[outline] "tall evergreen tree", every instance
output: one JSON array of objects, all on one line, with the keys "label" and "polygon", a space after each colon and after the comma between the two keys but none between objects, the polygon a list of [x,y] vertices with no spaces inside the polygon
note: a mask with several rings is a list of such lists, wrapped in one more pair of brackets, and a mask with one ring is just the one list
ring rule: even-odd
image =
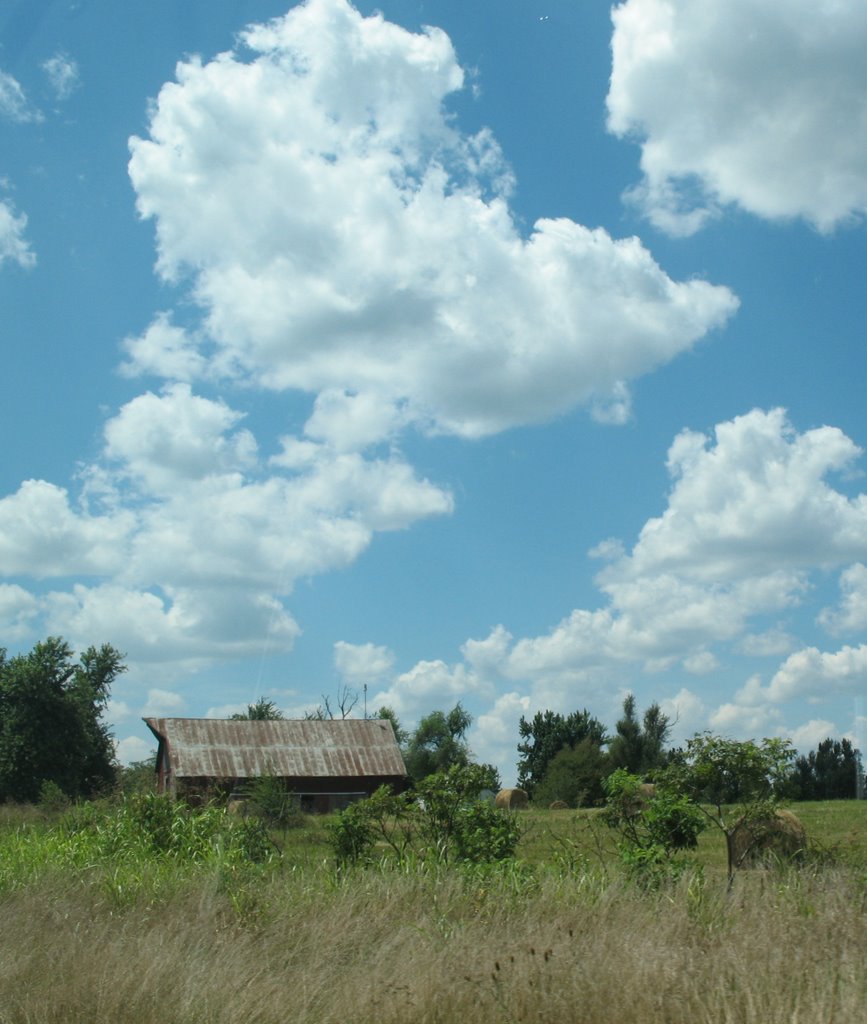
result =
[{"label": "tall evergreen tree", "polygon": [[664,763],[665,745],[670,729],[669,719],[662,712],[657,702],[652,704],[645,711],[642,722],[637,718],[635,697],[629,693],[623,701],[623,715],[616,725],[616,734],[608,747],[612,769],[623,768],[632,774],[644,776],[652,769]]}]

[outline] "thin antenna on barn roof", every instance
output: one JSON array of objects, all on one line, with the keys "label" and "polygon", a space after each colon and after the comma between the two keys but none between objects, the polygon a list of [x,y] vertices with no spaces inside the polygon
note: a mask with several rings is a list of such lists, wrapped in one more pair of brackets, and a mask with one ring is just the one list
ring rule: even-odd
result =
[{"label": "thin antenna on barn roof", "polygon": [[367,713],[367,683],[364,683],[363,687],[364,703],[364,718],[366,721],[368,716]]}]

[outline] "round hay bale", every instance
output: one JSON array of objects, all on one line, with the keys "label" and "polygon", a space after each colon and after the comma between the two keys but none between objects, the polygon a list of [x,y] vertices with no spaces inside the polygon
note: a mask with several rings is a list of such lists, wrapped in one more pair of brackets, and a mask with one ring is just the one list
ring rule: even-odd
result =
[{"label": "round hay bale", "polygon": [[635,798],[629,801],[625,807],[626,814],[630,817],[635,817],[641,814],[647,807],[650,802],[656,795],[656,786],[652,783],[642,783],[636,791]]},{"label": "round hay bale", "polygon": [[528,794],[523,790],[515,788],[501,789],[495,799],[495,806],[500,809],[509,810],[526,810],[528,807]]},{"label": "round hay bale", "polygon": [[555,800],[549,804],[549,810],[563,810],[568,809],[568,805],[565,801],[561,800]]},{"label": "round hay bale", "polygon": [[773,817],[748,821],[740,820],[731,834],[735,865],[741,867],[766,866],[774,862],[796,859],[805,852],[807,839],[805,829],[795,814],[787,810],[778,810]]},{"label": "round hay bale", "polygon": [[246,817],[248,805],[248,801],[246,798],[230,797],[227,804],[227,813],[243,817]]}]

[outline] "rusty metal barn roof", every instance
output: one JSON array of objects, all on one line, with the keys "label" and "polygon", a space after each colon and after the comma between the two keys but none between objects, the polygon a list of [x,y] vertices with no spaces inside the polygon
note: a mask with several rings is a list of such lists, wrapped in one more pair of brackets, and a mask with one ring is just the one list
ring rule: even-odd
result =
[{"label": "rusty metal barn roof", "polygon": [[406,776],[406,770],[390,721],[377,719],[359,720],[291,720],[247,721],[177,718],[144,718],[146,723],[157,738],[164,742],[172,772],[177,778],[250,778],[262,775],[285,777],[327,777]]}]

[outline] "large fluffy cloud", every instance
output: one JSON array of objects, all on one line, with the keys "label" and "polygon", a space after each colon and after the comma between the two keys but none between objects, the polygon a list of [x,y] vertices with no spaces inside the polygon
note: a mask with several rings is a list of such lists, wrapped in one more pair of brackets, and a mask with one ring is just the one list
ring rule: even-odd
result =
[{"label": "large fluffy cloud", "polygon": [[281,603],[299,577],[345,567],[367,548],[376,532],[404,528],[421,518],[450,512],[453,500],[447,492],[419,477],[397,456],[368,458],[308,440],[284,437],[281,453],[262,461],[253,435],[241,425],[242,416],[224,402],[195,395],[189,386],[179,384],[131,400],[106,424],[103,460],[84,473],[81,494],[74,500],[67,491],[43,481],[29,481],[0,502],[0,573],[47,579],[78,578],[71,586],[35,596],[17,584],[3,590],[2,610],[8,621],[36,621],[37,609],[46,630],[88,643],[93,636],[109,636],[133,658],[187,661],[249,655],[267,642],[282,650],[290,647],[299,629]]},{"label": "large fluffy cloud", "polygon": [[388,648],[370,643],[362,644],[353,644],[343,641],[337,641],[334,646],[334,658],[335,668],[349,686],[362,686],[381,681],[389,672],[394,662],[394,654]]},{"label": "large fluffy cloud", "polygon": [[863,694],[867,681],[867,644],[856,647],[845,646],[836,652],[821,652],[815,647],[806,648],[789,656],[772,679],[769,688],[769,696],[775,700],[787,700],[800,696],[814,696],[832,691]]},{"label": "large fluffy cloud", "polygon": [[575,610],[547,635],[517,641],[508,658],[509,673],[520,679],[547,677],[564,683],[613,671],[619,664],[641,662],[652,670],[680,660],[686,670],[700,675],[714,665],[708,647],[738,640],[756,642],[744,632],[756,616],[784,611],[801,600],[811,571],[842,566],[867,552],[867,495],[850,497],[835,488],[827,477],[849,467],[861,451],[838,429],[824,426],[798,434],[782,410],[757,410],[716,426],[712,437],[690,431],[681,432],[670,447],[667,466],[674,482],[663,514],[646,522],[632,550],[626,554],[617,542],[607,541],[593,553],[611,558],[596,578],[609,603],[598,611]]},{"label": "large fluffy cloud", "polygon": [[641,141],[643,181],[633,194],[657,225],[674,233],[692,233],[722,204],[733,203],[766,218],[803,217],[824,231],[867,211],[867,68],[863,56],[867,42],[867,9],[861,0],[767,2],[760,0],[627,0],[614,9],[613,64],[608,104],[610,130]]},{"label": "large fluffy cloud", "polygon": [[830,567],[851,561],[864,551],[867,538],[867,494],[851,498],[833,487],[827,478],[851,467],[862,451],[838,428],[824,426],[798,434],[781,408],[769,411],[756,410],[716,426],[713,436],[685,430],[675,440],[668,453],[668,470],[674,482],[664,514],[647,522],[629,559],[621,560],[603,574],[603,583],[612,588],[620,581],[673,572],[686,579],[709,583],[743,579],[812,567]]},{"label": "large fluffy cloud", "polygon": [[[766,658],[788,653],[797,642],[785,629],[787,615],[803,600],[817,575],[867,555],[867,495],[847,495],[832,480],[842,470],[851,470],[860,450],[841,431],[826,426],[798,433],[782,410],[756,410],[716,426],[711,436],[684,431],[673,440],[667,456],[672,485],[663,514],[647,521],[630,552],[615,540],[604,541],[592,554],[610,559],[595,578],[606,601],[597,609],[575,609],[551,630],[538,636],[514,638],[500,625],[484,640],[466,642],[459,663],[423,662],[398,676],[381,696],[408,714],[429,704],[435,690],[442,704],[461,692],[484,698],[505,691],[478,719],[492,734],[489,742],[477,737],[479,748],[504,765],[508,716],[512,716],[512,741],[519,715],[544,707],[565,711],[586,704],[608,721],[614,719],[621,696],[647,674],[686,673],[712,692],[715,676],[724,673],[731,680],[731,665],[747,649]],[[756,674],[716,708],[684,686],[673,696],[654,683],[654,696],[678,724],[678,739],[702,725],[738,735],[786,732],[784,705],[796,698],[860,692],[867,677],[867,646],[825,653],[810,647],[791,654],[766,686]],[[863,584],[860,562],[842,574],[843,593],[852,597]],[[832,729],[829,722],[816,720],[797,727],[801,738]],[[860,602],[845,603],[846,622],[860,621]],[[764,632],[750,632],[760,623]]]},{"label": "large fluffy cloud", "polygon": [[35,598],[27,591],[18,585],[0,584],[0,635],[9,640],[15,641],[26,638],[30,634],[32,627],[32,621],[38,615],[38,604]]},{"label": "large fluffy cloud", "polygon": [[105,575],[120,571],[124,561],[124,550],[134,527],[134,513],[109,509],[92,512],[86,504],[76,505],[71,502],[67,491],[45,481],[31,480],[23,483],[17,492],[0,500],[0,573],[7,575],[19,574],[39,578],[78,575]]},{"label": "large fluffy cloud", "polygon": [[[208,346],[208,373],[246,376],[271,389],[296,388],[333,396],[317,406],[317,429],[323,433],[346,430],[344,396],[394,411],[362,424],[364,442],[412,420],[430,429],[477,437],[519,423],[542,420],[583,401],[600,401],[599,415],[618,421],[628,414],[625,381],[647,372],[687,349],[731,314],[737,302],[728,290],[697,279],[677,284],[664,273],[636,238],[619,240],[564,219],[538,221],[528,238],[521,237],[508,205],[509,173],[491,135],[461,136],[445,108],[449,94],[460,88],[464,78],[448,38],[435,28],[415,35],[378,17],[364,18],[344,0],[311,0],[266,26],[255,26],[241,36],[246,50],[178,64],[176,82],[164,85],[153,108],[148,139],[132,139],[130,169],[141,215],[155,222],[161,275],[191,281]],[[128,346],[127,370],[191,374],[202,354],[203,339],[187,339],[195,355],[179,359],[180,334],[167,334],[165,321]]]}]

